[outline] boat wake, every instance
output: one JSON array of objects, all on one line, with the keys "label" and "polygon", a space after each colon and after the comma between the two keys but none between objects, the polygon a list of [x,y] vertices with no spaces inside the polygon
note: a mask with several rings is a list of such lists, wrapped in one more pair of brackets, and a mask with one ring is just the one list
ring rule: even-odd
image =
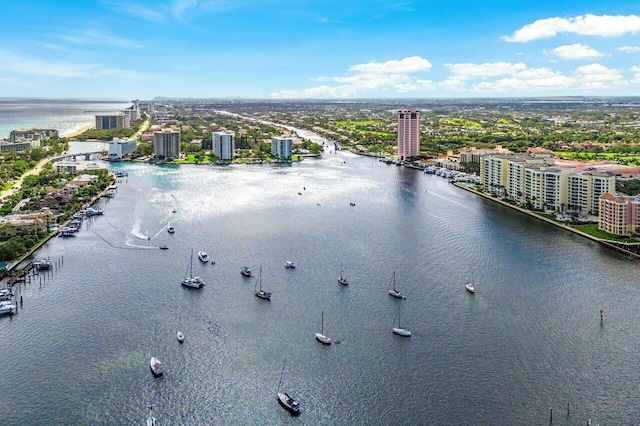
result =
[{"label": "boat wake", "polygon": [[127,250],[143,250],[158,249],[158,247],[146,246],[132,245],[128,243],[127,242],[125,246],[115,244],[110,241],[105,237],[101,235],[97,232],[94,232],[94,234],[108,245],[113,248]]}]

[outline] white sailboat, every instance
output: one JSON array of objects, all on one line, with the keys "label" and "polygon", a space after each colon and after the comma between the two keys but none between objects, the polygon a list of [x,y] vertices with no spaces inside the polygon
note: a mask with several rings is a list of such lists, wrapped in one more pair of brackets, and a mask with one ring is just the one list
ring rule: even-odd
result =
[{"label": "white sailboat", "polygon": [[344,269],[342,264],[341,263],[341,268],[340,275],[338,278],[338,283],[347,286],[345,285],[349,285],[349,283],[346,277],[344,277]]},{"label": "white sailboat", "polygon": [[204,281],[199,277],[194,277],[192,272],[193,264],[193,248],[191,251],[191,255],[189,269],[189,275],[182,280],[181,283],[184,287],[195,288],[201,289],[204,285]]},{"label": "white sailboat", "polygon": [[299,402],[293,398],[286,392],[280,392],[280,387],[282,382],[283,374],[285,368],[286,360],[283,362],[283,366],[278,386],[277,397],[278,401],[282,407],[289,411],[292,415],[296,415],[300,414],[300,409]]},{"label": "white sailboat", "polygon": [[[404,337],[410,337],[411,335],[411,331],[401,326],[401,316],[400,307],[399,307],[397,316],[398,320],[398,326],[392,328],[392,332],[397,335]],[[395,324],[395,318],[394,320],[394,326]]]},{"label": "white sailboat", "polygon": [[271,292],[269,292],[262,290],[261,283],[261,266],[260,266],[256,284],[254,287],[254,292],[256,296],[262,299],[266,300],[270,300],[271,294]]},{"label": "white sailboat", "polygon": [[315,336],[318,341],[326,345],[331,345],[332,343],[332,339],[325,335],[324,336],[324,331],[323,327],[324,323],[324,317],[323,312],[322,310],[321,323],[321,332],[319,333],[315,333]]},{"label": "white sailboat", "polygon": [[148,426],[156,426],[156,421],[155,417],[153,417],[152,413],[153,405],[149,405],[149,415],[147,419],[146,424]]},{"label": "white sailboat", "polygon": [[394,297],[396,298],[405,299],[405,296],[400,293],[396,288],[395,283],[395,271],[393,271],[392,280],[390,286],[389,294]]}]

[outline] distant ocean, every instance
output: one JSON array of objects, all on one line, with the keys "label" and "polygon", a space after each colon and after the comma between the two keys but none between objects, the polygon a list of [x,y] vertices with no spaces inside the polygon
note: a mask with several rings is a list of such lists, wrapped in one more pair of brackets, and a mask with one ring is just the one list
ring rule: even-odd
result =
[{"label": "distant ocean", "polygon": [[123,109],[131,105],[131,102],[112,100],[89,100],[55,99],[11,98],[0,98],[0,139],[8,138],[11,131],[15,129],[44,128],[50,128],[57,129],[61,136],[66,136],[94,122],[94,114],[111,112]]}]

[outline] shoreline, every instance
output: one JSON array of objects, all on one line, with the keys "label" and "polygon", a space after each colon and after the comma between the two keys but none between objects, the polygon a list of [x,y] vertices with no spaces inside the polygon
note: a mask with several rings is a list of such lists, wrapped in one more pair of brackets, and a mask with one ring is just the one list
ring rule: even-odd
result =
[{"label": "shoreline", "polygon": [[67,138],[71,138],[76,137],[86,132],[95,128],[95,123],[91,124],[88,124],[70,133],[63,136],[64,135],[59,136],[62,138],[62,137]]},{"label": "shoreline", "polygon": [[623,253],[640,260],[640,254],[631,251],[605,240],[600,239],[572,227],[539,215],[535,213],[491,196],[491,195],[480,192],[472,188],[458,182],[455,182],[453,185],[464,190],[466,190],[484,198],[500,204],[525,214],[529,216],[563,229],[593,241],[618,252]]}]

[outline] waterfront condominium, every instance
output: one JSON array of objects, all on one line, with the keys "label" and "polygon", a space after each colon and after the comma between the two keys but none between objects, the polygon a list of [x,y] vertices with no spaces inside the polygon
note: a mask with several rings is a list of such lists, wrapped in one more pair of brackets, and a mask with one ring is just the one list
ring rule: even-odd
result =
[{"label": "waterfront condominium", "polygon": [[630,236],[637,230],[640,225],[640,197],[617,197],[609,193],[604,193],[599,198],[599,229],[609,233],[621,236]]},{"label": "waterfront condominium", "polygon": [[212,140],[213,154],[221,160],[232,160],[233,158],[235,146],[234,136],[234,132],[228,131],[222,131],[218,132],[213,132],[212,136]]},{"label": "waterfront condominium", "polygon": [[164,129],[161,131],[154,132],[154,156],[158,157],[162,157],[166,159],[174,159],[179,157],[180,153],[180,130]]},{"label": "waterfront condominium", "polygon": [[406,160],[410,158],[419,156],[420,140],[420,114],[418,109],[406,109],[398,112],[397,146],[397,155],[399,160]]},{"label": "waterfront condominium", "polygon": [[271,152],[276,158],[280,159],[291,160],[292,154],[293,138],[289,137],[282,136],[278,137],[271,137]]},{"label": "waterfront condominium", "polygon": [[130,128],[130,116],[126,115],[122,112],[119,112],[111,114],[95,115],[95,130],[103,130],[125,128]]}]

